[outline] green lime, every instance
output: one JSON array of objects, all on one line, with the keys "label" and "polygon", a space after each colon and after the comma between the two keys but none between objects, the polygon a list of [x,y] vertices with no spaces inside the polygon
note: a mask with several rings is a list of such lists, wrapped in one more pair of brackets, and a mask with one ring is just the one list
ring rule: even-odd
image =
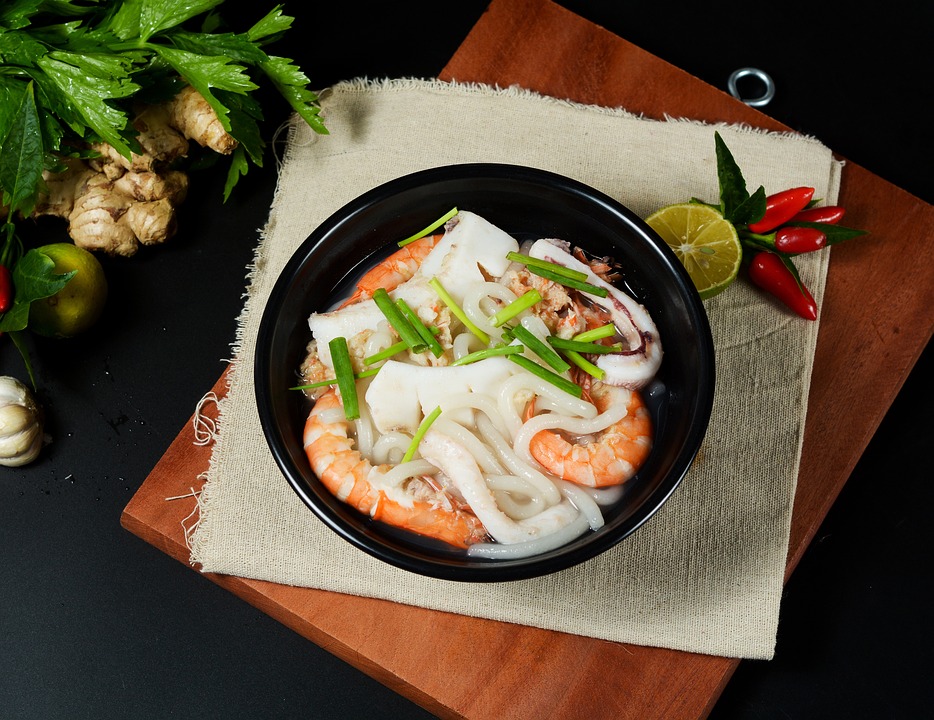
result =
[{"label": "green lime", "polygon": [[101,315],[106,302],[108,287],[105,273],[98,259],[90,252],[71,243],[56,243],[36,248],[55,262],[54,273],[61,274],[76,270],[75,276],[55,295],[33,302],[30,309],[29,328],[42,336],[65,338],[74,336],[85,331],[95,324]]},{"label": "green lime", "polygon": [[694,203],[680,203],[663,207],[646,218],[647,224],[669,245],[686,269],[702,299],[710,298],[726,289],[737,276],[742,261],[742,248],[735,227],[715,209],[705,205]]}]

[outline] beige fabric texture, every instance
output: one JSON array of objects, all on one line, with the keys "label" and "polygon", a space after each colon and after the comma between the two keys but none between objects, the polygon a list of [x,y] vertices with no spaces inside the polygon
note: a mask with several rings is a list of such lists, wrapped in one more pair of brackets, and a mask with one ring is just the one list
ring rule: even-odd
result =
[{"label": "beige fabric texture", "polygon": [[[697,197],[712,202],[719,200],[713,132],[718,129],[744,173],[750,191],[762,184],[770,191],[803,185],[816,187],[815,197],[836,202],[842,165],[814,138],[678,119],[648,120],[619,109],[580,105],[518,89],[411,79],[345,81],[322,92],[322,114],[331,134],[319,137],[293,117],[272,209],[258,245],[240,325],[228,393],[219,404],[218,432],[206,483],[199,499],[200,518],[190,537],[191,562],[205,571],[323,589],[615,641],[741,658],[767,659],[773,657],[794,496],[818,323],[800,320],[742,280],[706,303],[717,351],[717,390],[709,430],[696,461],[678,490],[650,522],[609,552],[573,568],[541,578],[507,583],[460,583],[426,578],[392,567],[350,546],[315,518],[288,486],[266,446],[255,407],[252,358],[261,314],[276,278],[296,247],[328,216],[367,189],[413,171],[462,162],[502,162],[531,166],[573,177],[621,201],[643,218],[660,206]],[[799,258],[800,274],[820,305],[830,253],[826,251]]]}]

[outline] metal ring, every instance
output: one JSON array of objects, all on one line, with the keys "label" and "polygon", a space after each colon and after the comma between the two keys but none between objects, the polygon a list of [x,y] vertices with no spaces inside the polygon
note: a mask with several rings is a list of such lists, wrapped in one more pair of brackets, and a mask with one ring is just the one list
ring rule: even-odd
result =
[{"label": "metal ring", "polygon": [[[768,104],[773,98],[775,94],[775,86],[771,77],[763,71],[757,68],[748,67],[736,70],[730,76],[728,80],[728,89],[731,95],[737,99],[752,107],[762,107]],[[759,97],[748,99],[744,99],[740,94],[737,88],[737,80],[749,76],[753,76],[762,82],[765,86],[765,92]]]}]

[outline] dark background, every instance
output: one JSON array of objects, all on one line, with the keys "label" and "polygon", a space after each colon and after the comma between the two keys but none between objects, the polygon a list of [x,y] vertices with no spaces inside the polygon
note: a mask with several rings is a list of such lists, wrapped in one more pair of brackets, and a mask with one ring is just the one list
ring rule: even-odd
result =
[{"label": "dark background", "polygon": [[[229,204],[221,204],[222,171],[194,176],[175,240],[126,260],[104,260],[111,291],[104,318],[90,333],[68,341],[30,341],[52,443],[36,463],[21,469],[0,468],[0,717],[25,719],[222,717],[427,718],[432,716],[119,527],[120,513],[226,366],[246,282],[246,270],[273,197],[276,165],[269,155],[264,170],[253,169]],[[930,448],[931,350],[918,363],[784,592],[775,660],[742,663],[710,717],[717,719],[830,717],[915,718],[930,712],[931,569],[928,524],[932,502]],[[558,3],[723,90],[733,69],[754,65],[773,75],[777,96],[763,111],[928,202],[932,200],[930,118],[923,106],[930,97],[932,11],[902,0],[859,13],[850,3],[726,5],[722,8],[673,3],[563,2]],[[433,77],[439,73],[489,3],[285,3],[297,22],[274,52],[295,58],[317,89],[355,77]],[[265,14],[268,3],[222,5],[238,31]],[[20,358],[5,337],[0,345],[0,373],[27,379]],[[288,112],[274,97],[267,106],[267,138]],[[31,231],[50,242],[65,239],[62,226],[41,224]],[[931,264],[929,248],[904,261]]]}]

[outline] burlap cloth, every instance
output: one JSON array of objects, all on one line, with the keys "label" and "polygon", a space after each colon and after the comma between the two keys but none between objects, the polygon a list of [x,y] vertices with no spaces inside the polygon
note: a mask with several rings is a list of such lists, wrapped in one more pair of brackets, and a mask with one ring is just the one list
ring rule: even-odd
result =
[{"label": "burlap cloth", "polygon": [[[207,571],[378,598],[445,611],[529,625],[615,641],[744,658],[773,656],[791,516],[818,323],[798,319],[741,280],[706,304],[717,352],[717,389],[709,430],[697,460],[677,492],[653,519],[616,548],[589,562],[553,575],[520,582],[467,584],[425,578],[390,566],[350,546],[315,518],[285,482],[265,444],[253,398],[253,352],[261,315],[274,281],[296,247],[331,213],[369,188],[413,171],[460,162],[506,162],[542,168],[580,180],[623,202],[643,218],[662,205],[697,197],[716,203],[718,193],[713,126],[685,120],[649,121],[621,110],[579,105],[522,90],[406,79],[344,82],[322,93],[322,113],[331,134],[320,137],[293,120],[270,215],[255,255],[226,397],[220,402],[217,437],[200,503],[200,518],[190,537],[191,562]],[[717,126],[753,190],[761,184],[771,191],[806,184],[830,204],[837,199],[841,166],[815,139],[732,126]],[[799,258],[801,276],[820,305],[829,257],[827,251]]]}]

